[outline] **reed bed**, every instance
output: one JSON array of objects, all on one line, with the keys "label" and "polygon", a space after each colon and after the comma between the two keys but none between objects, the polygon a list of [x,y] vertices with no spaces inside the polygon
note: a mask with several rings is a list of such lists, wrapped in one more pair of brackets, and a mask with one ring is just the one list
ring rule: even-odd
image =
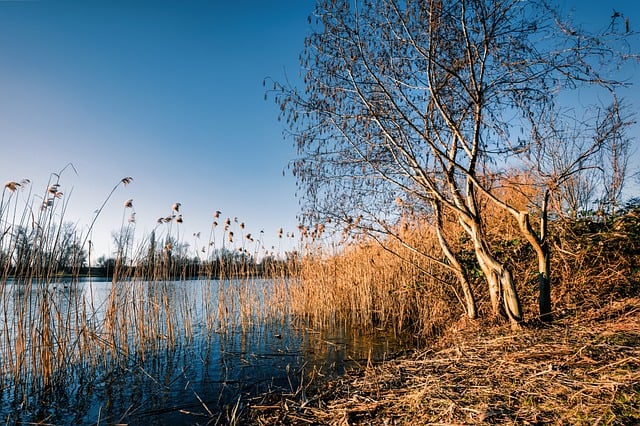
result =
[{"label": "reed bed", "polygon": [[[487,324],[466,320],[455,277],[443,264],[433,227],[423,218],[406,216],[393,231],[394,237],[380,239],[361,237],[338,242],[319,225],[312,231],[300,226],[299,251],[263,250],[261,236],[253,238],[241,221],[214,214],[208,240],[202,242],[194,235],[196,246],[190,251],[181,227],[180,203],[176,203],[159,218],[154,230],[134,243],[136,222],[133,199],[124,202],[115,258],[103,267],[112,279],[104,291],[92,279],[82,280],[83,264],[91,257],[90,230],[114,192],[133,181],[129,176],[114,186],[85,234],[63,221],[68,201],[62,192],[63,170],[53,175],[42,195],[33,195],[28,181],[6,183],[0,202],[0,315],[0,395],[3,404],[29,411],[68,389],[78,389],[75,399],[94,383],[137,370],[151,377],[159,354],[187,353],[196,336],[220,336],[221,347],[250,332],[269,333],[287,323],[309,331],[343,326],[367,335],[381,330],[439,347],[378,366],[372,365],[318,389],[301,373],[301,387],[286,395],[266,394],[253,411],[239,401],[221,418],[195,394],[209,420],[236,422],[249,417],[259,424],[271,421],[299,423],[355,423],[383,419],[400,424],[415,422],[491,423],[548,422],[561,403],[571,407],[561,412],[560,422],[622,418],[636,413],[618,413],[617,400],[626,398],[620,409],[637,406],[637,375],[628,372],[637,367],[638,273],[638,209],[632,209],[612,222],[580,221],[554,223],[553,268],[556,278],[554,314],[561,319],[544,330],[530,324],[515,334]],[[490,234],[498,255],[513,269],[525,306],[535,306],[535,277],[528,272],[534,259],[526,243],[519,241],[513,224],[497,213]],[[448,221],[445,233],[470,275],[481,313],[489,310],[485,286],[469,245],[454,221]],[[556,393],[539,390],[554,379],[563,386]],[[279,238],[293,240],[293,233],[278,231]],[[586,383],[587,374],[596,374],[597,381]],[[612,316],[600,321],[604,311],[612,311]],[[601,396],[595,390],[596,384],[604,386]]]},{"label": "reed bed", "polygon": [[[337,248],[314,236],[299,264],[299,279],[291,289],[291,312],[318,326],[335,323],[357,324],[364,332],[380,327],[419,337],[428,349],[390,357],[379,365],[367,363],[341,377],[327,381],[316,376],[317,381],[284,394],[272,393],[253,400],[244,411],[246,424],[602,424],[635,424],[640,422],[639,382],[640,300],[636,297],[640,288],[640,217],[638,205],[631,204],[612,218],[588,217],[581,219],[560,219],[550,223],[554,322],[546,326],[535,321],[537,297],[534,254],[507,216],[494,211],[488,234],[496,254],[508,264],[516,280],[527,317],[534,319],[515,330],[481,314],[489,309],[485,286],[469,245],[454,224],[448,222],[445,232],[469,274],[477,296],[481,319],[474,321],[465,318],[452,276],[425,255],[438,252],[431,228],[419,218],[400,223],[394,231],[401,238],[383,240],[384,248],[374,239],[363,238]],[[419,250],[408,250],[402,242],[408,243]]]},{"label": "reed bed", "polygon": [[[404,223],[398,226],[398,234],[401,240],[389,238],[383,246],[375,240],[366,238],[354,240],[344,245],[323,244],[321,239],[306,243],[307,249],[301,257],[296,276],[297,280],[290,287],[290,299],[292,313],[307,320],[315,327],[320,328],[337,324],[347,324],[359,328],[364,332],[382,329],[393,331],[398,335],[409,335],[423,339],[434,337],[449,323],[463,314],[462,306],[452,273],[428,257],[438,256],[437,239],[431,227],[420,219],[410,225]],[[418,251],[406,248],[406,242],[420,249]]]},{"label": "reed bed", "polygon": [[[350,324],[367,332],[379,328],[392,330],[399,335],[408,334],[428,343],[465,315],[464,304],[456,276],[444,266],[447,262],[439,246],[433,224],[425,217],[408,215],[401,218],[386,236],[375,235],[364,228],[353,239],[351,234],[336,244],[333,237],[303,229],[302,234],[309,236],[303,243],[300,259],[293,274],[297,278],[289,288],[291,312],[319,328],[334,324]],[[552,309],[556,312],[585,303],[595,306],[638,294],[640,287],[639,269],[640,259],[640,206],[631,203],[612,217],[588,216],[581,219],[558,218],[549,224],[549,242],[551,257]],[[538,318],[538,280],[536,255],[510,216],[490,204],[486,205],[488,241],[494,253],[512,272],[526,318]],[[443,233],[466,273],[475,297],[480,318],[492,316],[486,281],[475,257],[472,243],[453,218],[445,217]],[[509,202],[515,206],[526,205],[531,195],[508,187],[501,189],[510,195]]]},{"label": "reed bed", "polygon": [[[133,239],[136,224],[133,200],[124,201],[121,226],[116,243],[116,254],[107,270],[112,278],[107,291],[99,294],[97,281],[80,273],[91,254],[90,231],[116,190],[134,180],[128,176],[117,183],[98,211],[88,231],[83,233],[64,221],[68,200],[63,193],[62,176],[74,167],[70,165],[53,175],[42,195],[34,195],[29,181],[6,182],[0,204],[0,403],[16,407],[16,412],[36,412],[57,394],[68,396],[68,389],[76,389],[80,400],[83,387],[113,375],[121,374],[171,351],[184,351],[195,335],[244,333],[273,318],[281,320],[285,317],[287,268],[282,254],[261,255],[261,241],[255,242],[241,221],[229,219],[215,232],[220,213],[216,211],[209,240],[202,249],[196,248],[191,257],[180,228],[182,217],[179,203],[174,203],[168,216],[162,216],[152,234],[142,237],[135,247]],[[262,280],[263,276],[280,277],[268,283]],[[258,256],[264,256],[269,262],[258,263]],[[38,414],[25,420],[42,419]]]},{"label": "reed bed", "polygon": [[[38,406],[47,393],[66,388],[73,389],[80,383],[102,380],[101,376],[126,372],[131,367],[169,351],[180,351],[193,340],[196,333],[202,338],[213,333],[220,335],[253,332],[270,318],[272,322],[283,316],[271,318],[272,311],[262,309],[272,296],[272,290],[254,278],[201,281],[194,283],[186,281],[161,281],[119,280],[111,284],[107,295],[100,304],[91,308],[85,292],[78,288],[55,289],[36,283],[28,293],[20,281],[5,286],[4,299],[8,309],[3,310],[6,318],[0,333],[3,343],[0,347],[1,372],[3,396],[10,394],[25,408]],[[194,292],[193,285],[201,287]],[[275,282],[271,287],[280,286]]]}]

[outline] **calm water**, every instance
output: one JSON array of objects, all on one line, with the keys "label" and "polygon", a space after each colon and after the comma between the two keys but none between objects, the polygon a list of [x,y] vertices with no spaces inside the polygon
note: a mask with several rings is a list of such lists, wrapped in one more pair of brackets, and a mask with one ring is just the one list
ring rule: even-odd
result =
[{"label": "calm water", "polygon": [[[51,424],[153,424],[206,424],[208,420],[230,411],[237,402],[242,406],[252,397],[269,391],[290,392],[297,390],[302,377],[316,369],[327,375],[338,374],[357,363],[366,363],[368,357],[379,360],[400,348],[393,336],[357,334],[345,328],[314,330],[281,317],[264,318],[257,314],[272,283],[264,280],[218,282],[193,280],[162,284],[184,318],[188,317],[190,333],[178,329],[174,343],[159,343],[144,353],[124,356],[119,363],[105,362],[105,368],[97,367],[77,375],[62,388],[34,389],[27,393],[15,386],[3,386],[0,390],[0,420],[10,424],[40,422]],[[95,280],[75,284],[51,283],[47,289],[58,312],[72,312],[83,301],[97,327],[104,322],[111,288],[111,281]],[[25,303],[25,291],[17,287],[4,290],[2,310],[5,314],[20,303]],[[123,292],[130,292],[131,296],[124,296],[125,303],[154,283],[120,283]],[[256,310],[247,316],[237,311],[241,305],[238,300],[250,293],[257,295],[248,304]],[[226,297],[223,317],[218,313],[220,297]],[[6,326],[11,331],[12,312],[8,312]]]}]

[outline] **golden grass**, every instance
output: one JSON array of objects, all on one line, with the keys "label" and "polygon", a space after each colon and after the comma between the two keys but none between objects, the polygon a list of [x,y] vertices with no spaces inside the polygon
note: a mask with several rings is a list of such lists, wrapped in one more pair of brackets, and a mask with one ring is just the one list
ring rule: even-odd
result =
[{"label": "golden grass", "polygon": [[[398,226],[399,239],[388,238],[384,247],[372,239],[362,239],[343,246],[322,246],[316,241],[303,255],[295,275],[298,279],[290,285],[291,312],[310,321],[318,328],[341,323],[367,330],[381,328],[421,338],[430,338],[440,333],[446,325],[464,315],[461,293],[454,273],[429,257],[445,262],[438,245],[437,237],[431,226],[423,220],[417,219],[409,225],[406,221]],[[465,245],[459,238],[456,242],[458,247]]]},{"label": "golden grass", "polygon": [[[378,327],[427,339],[437,336],[464,314],[462,295],[456,276],[439,262],[447,263],[428,218],[416,216],[408,213],[392,230],[396,237],[376,238],[361,237],[347,244],[325,243],[332,240],[302,228],[301,233],[308,236],[294,275],[298,278],[290,287],[290,312],[320,327],[342,322],[368,331]],[[640,270],[637,266],[640,261],[640,209],[631,209],[624,214],[604,219],[565,220],[560,217],[549,224],[548,242],[551,254],[552,310],[556,313],[567,307],[587,303],[597,307],[618,298],[636,294],[640,289]],[[487,218],[488,243],[494,255],[512,272],[526,318],[538,318],[538,266],[535,252],[523,236],[511,215],[484,199],[483,214]],[[491,316],[487,284],[474,254],[472,243],[453,217],[445,217],[443,232],[470,280],[480,316]],[[496,185],[503,185],[495,190],[516,209],[528,206],[536,195],[529,183],[502,178]]]},{"label": "golden grass", "polygon": [[[296,319],[315,329],[344,325],[366,331],[381,329],[438,343],[439,347],[354,373],[320,388],[310,400],[301,393],[255,404],[262,407],[250,417],[259,425],[271,421],[330,424],[379,422],[387,419],[389,423],[590,423],[596,420],[614,424],[620,418],[637,419],[638,393],[638,299],[617,300],[637,294],[637,238],[640,220],[628,215],[611,230],[594,223],[555,223],[553,246],[554,314],[561,319],[545,329],[526,326],[516,334],[493,324],[465,320],[455,275],[432,258],[443,261],[433,229],[423,218],[406,218],[397,228],[398,238],[385,240],[385,247],[364,238],[342,246],[329,243],[321,225],[312,230],[303,227],[300,253],[262,252],[261,235],[252,237],[242,222],[228,218],[217,236],[215,231],[221,212],[215,212],[209,239],[195,253],[198,263],[189,262],[181,227],[180,203],[173,204],[170,215],[159,219],[155,232],[136,247],[126,237],[118,248],[112,285],[104,306],[93,306],[91,283],[83,290],[75,280],[64,289],[54,288],[59,272],[56,260],[63,255],[65,231],[62,224],[66,205],[58,175],[47,186],[42,207],[40,201],[20,210],[15,194],[29,186],[28,181],[6,183],[0,202],[0,222],[7,231],[0,237],[0,252],[5,254],[0,282],[0,373],[3,387],[27,394],[56,386],[67,386],[82,375],[91,376],[97,369],[110,369],[192,340],[198,321],[203,320],[206,334],[248,329],[267,319],[282,321]],[[536,298],[533,254],[506,215],[495,212],[490,233],[495,251],[513,270],[528,317],[535,317]],[[445,233],[468,270],[481,314],[490,310],[486,287],[475,262],[469,241],[462,237],[458,225],[449,220]],[[122,230],[135,232],[134,223],[131,198],[123,203]],[[199,300],[190,294],[188,277],[199,275],[203,278]],[[34,244],[28,247],[20,240],[19,228],[31,233]],[[119,186],[129,184],[133,179],[124,178],[113,188],[107,200]],[[88,234],[75,236],[83,244],[73,250],[84,249]],[[269,283],[259,281],[258,276],[269,277]],[[239,418],[238,404],[231,417]]]}]

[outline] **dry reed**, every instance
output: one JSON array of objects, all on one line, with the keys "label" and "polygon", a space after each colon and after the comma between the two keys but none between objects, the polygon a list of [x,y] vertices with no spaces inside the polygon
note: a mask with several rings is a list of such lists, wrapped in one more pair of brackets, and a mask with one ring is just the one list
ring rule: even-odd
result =
[{"label": "dry reed", "polygon": [[[297,422],[363,422],[387,418],[391,422],[486,422],[549,421],[556,411],[562,421],[616,418],[616,398],[628,398],[637,405],[637,349],[637,338],[638,299],[629,299],[621,309],[611,301],[637,293],[637,217],[629,214],[608,233],[592,223],[556,224],[553,263],[557,279],[555,313],[565,312],[564,318],[545,330],[527,328],[514,336],[501,329],[486,329],[460,320],[464,313],[453,275],[431,258],[439,256],[433,228],[422,218],[407,218],[396,227],[398,238],[386,240],[383,247],[373,240],[359,239],[347,245],[336,245],[321,226],[299,229],[302,240],[299,252],[265,251],[258,233],[249,233],[244,223],[227,217],[223,228],[216,227],[222,212],[215,212],[208,242],[190,254],[181,231],[183,217],[176,202],[168,215],[160,218],[154,231],[134,247],[135,224],[132,199],[125,201],[112,281],[103,304],[96,304],[92,285],[78,282],[82,253],[96,218],[85,235],[64,227],[63,220],[67,206],[60,173],[53,174],[40,200],[28,193],[26,205],[19,204],[17,191],[31,191],[28,181],[6,183],[0,201],[0,249],[3,259],[0,281],[0,373],[3,387],[24,398],[25,404],[33,403],[47,389],[69,386],[80,377],[90,378],[102,371],[116,370],[192,341],[199,329],[208,334],[244,332],[268,321],[287,321],[292,317],[315,329],[342,324],[365,331],[383,329],[424,339],[449,338],[450,347],[360,371],[327,386],[341,399],[332,399],[320,389],[312,402],[304,398],[279,401],[254,419],[257,423],[270,420]],[[533,262],[532,253],[519,239],[514,225],[503,215],[491,211],[496,218],[490,233],[493,246],[514,270],[526,306],[534,306],[535,293],[527,262]],[[477,275],[471,249],[451,220],[445,230],[454,248],[469,269],[481,311],[488,306],[482,277]],[[578,307],[596,317],[609,310],[613,323],[604,320],[594,329],[578,314]],[[548,395],[537,390],[551,381],[559,382],[561,390]],[[75,259],[68,271],[60,268],[64,255]],[[196,299],[189,277],[201,277]],[[239,403],[228,415],[235,420],[242,416]],[[133,179],[124,178],[114,188],[106,199]],[[72,280],[62,285],[58,275],[70,272]],[[587,374],[596,374],[597,382],[586,382]],[[605,386],[600,397],[593,383]],[[557,412],[560,400],[569,408]],[[454,334],[452,325],[466,326]]]},{"label": "dry reed", "polygon": [[390,239],[382,246],[373,240],[359,240],[345,246],[319,245],[317,239],[309,243],[296,271],[297,280],[290,284],[291,311],[294,315],[305,318],[317,327],[335,324],[346,324],[360,328],[364,331],[381,328],[394,331],[398,334],[408,334],[423,338],[437,335],[446,324],[463,314],[455,285],[455,279],[449,271],[418,252],[406,248],[407,241],[423,253],[436,253],[437,239],[431,228],[424,222],[416,221],[410,228],[406,223],[401,225],[398,231],[402,242]]},{"label": "dry reed", "polygon": [[[194,264],[190,261],[180,228],[183,216],[178,214],[180,202],[171,206],[171,214],[158,223],[157,230],[134,248],[135,219],[132,199],[125,200],[120,234],[117,243],[112,282],[103,302],[95,297],[93,280],[81,281],[82,252],[87,248],[91,257],[89,235],[98,217],[117,189],[132,182],[130,177],[122,179],[108,195],[85,234],[81,234],[64,223],[68,200],[63,195],[63,170],[52,175],[41,200],[33,195],[28,181],[5,183],[0,201],[0,273],[0,389],[24,407],[36,406],[49,390],[74,387],[77,382],[91,381],[99,374],[118,370],[167,350],[171,350],[191,341],[203,320],[205,333],[229,333],[250,328],[274,314],[274,310],[263,310],[264,306],[286,306],[280,298],[287,296],[283,290],[286,266],[281,262],[266,262],[260,274],[279,274],[283,279],[272,285],[267,285],[254,278],[258,273],[258,246],[250,253],[243,245],[254,242],[248,234],[240,249],[212,232],[206,257]],[[197,292],[187,277],[202,277]],[[28,191],[24,202],[17,197],[18,191]],[[216,241],[223,241],[223,251],[216,247]],[[225,229],[225,236],[232,235],[232,229]]]}]

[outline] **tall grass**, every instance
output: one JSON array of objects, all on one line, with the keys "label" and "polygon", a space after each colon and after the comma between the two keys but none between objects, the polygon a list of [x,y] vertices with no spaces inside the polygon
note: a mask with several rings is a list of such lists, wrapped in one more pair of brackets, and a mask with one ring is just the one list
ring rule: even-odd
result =
[{"label": "tall grass", "polygon": [[[90,381],[98,375],[114,371],[191,341],[196,333],[221,333],[229,333],[249,329],[269,317],[283,318],[285,280],[288,274],[282,254],[262,254],[262,238],[255,240],[240,221],[228,219],[225,227],[216,232],[213,224],[209,241],[192,253],[188,249],[181,227],[180,203],[173,204],[169,215],[161,217],[153,233],[136,243],[129,236],[135,233],[135,212],[132,199],[124,203],[120,230],[108,293],[104,298],[96,297],[93,280],[81,276],[85,262],[91,259],[90,233],[109,200],[119,188],[133,182],[128,176],[117,183],[108,195],[85,234],[64,222],[69,198],[63,191],[63,175],[66,169],[54,174],[42,194],[34,193],[29,180],[5,183],[0,204],[0,389],[27,405],[54,389],[69,388]],[[282,278],[268,285],[258,282],[258,277],[270,275]],[[188,277],[201,277],[196,298]],[[262,264],[256,260],[261,257],[268,259]]]},{"label": "tall grass", "polygon": [[[448,269],[431,262],[414,250],[410,250],[397,240],[390,240],[383,246],[373,239],[361,238],[347,244],[323,243],[319,239],[309,242],[296,271],[297,279],[290,282],[290,307],[293,314],[303,318],[318,327],[325,327],[336,323],[359,327],[366,333],[380,329],[391,330],[400,335],[408,333],[420,337],[431,336],[453,319],[463,314],[458,304],[456,289],[451,283],[455,282]],[[404,243],[410,243],[426,252],[434,252],[437,246],[437,240],[432,228],[423,223],[416,222],[410,227],[405,223],[398,226]]]},{"label": "tall grass", "polygon": [[[309,233],[294,274],[297,279],[290,282],[290,309],[293,314],[319,327],[337,323],[355,325],[367,333],[380,328],[427,339],[440,335],[450,328],[465,325],[463,303],[455,275],[441,263],[447,263],[438,245],[436,233],[428,218],[408,214],[398,222],[387,237],[361,235],[335,243],[331,236]],[[640,260],[640,207],[637,202],[619,211],[616,216],[605,218],[593,216],[580,219],[567,219],[556,213],[550,227],[550,233],[553,309],[560,314],[570,307],[586,303],[599,306],[616,298],[632,295],[640,289],[640,270],[637,266]],[[508,214],[489,203],[483,203],[483,213],[487,219],[487,233],[492,250],[511,269],[528,319],[537,317],[538,282],[535,253],[519,231],[518,226]],[[471,282],[481,317],[488,317],[491,310],[487,286],[475,257],[471,242],[453,218],[445,218],[445,233],[452,249],[460,260]],[[498,189],[513,206],[525,206],[535,196],[527,185],[519,185],[515,182],[502,182]]]},{"label": "tall grass", "polygon": [[[396,238],[378,239],[362,237],[338,241],[320,225],[311,230],[301,226],[297,232],[300,240],[297,252],[283,252],[281,245],[265,250],[261,233],[251,233],[242,221],[214,212],[208,238],[184,235],[179,202],[166,210],[151,233],[134,241],[136,223],[133,200],[124,201],[120,234],[110,272],[112,279],[106,295],[97,298],[92,280],[80,281],[83,264],[92,257],[89,234],[110,199],[121,187],[133,182],[129,176],[114,185],[85,234],[64,221],[69,199],[63,192],[63,169],[38,193],[27,180],[6,182],[0,201],[0,390],[25,404],[51,390],[84,383],[106,372],[121,369],[192,341],[197,334],[209,335],[241,332],[257,328],[265,321],[288,321],[293,318],[310,327],[347,326],[369,333],[380,329],[421,338],[434,337],[465,317],[454,274],[442,264],[437,237],[427,218],[406,216],[395,227]],[[611,220],[554,221],[553,257],[556,309],[583,302],[599,304],[603,297],[637,293],[640,223],[638,206],[630,207]],[[514,271],[525,306],[535,306],[535,279],[528,264],[535,262],[531,249],[519,239],[516,226],[504,215],[488,206],[486,211],[492,218],[489,231],[492,246]],[[447,221],[444,232],[469,273],[481,312],[490,310],[486,289],[470,243],[453,220]],[[279,242],[290,247],[295,235],[278,229]],[[196,297],[189,277],[200,277]],[[189,250],[187,240],[194,241]]]}]

